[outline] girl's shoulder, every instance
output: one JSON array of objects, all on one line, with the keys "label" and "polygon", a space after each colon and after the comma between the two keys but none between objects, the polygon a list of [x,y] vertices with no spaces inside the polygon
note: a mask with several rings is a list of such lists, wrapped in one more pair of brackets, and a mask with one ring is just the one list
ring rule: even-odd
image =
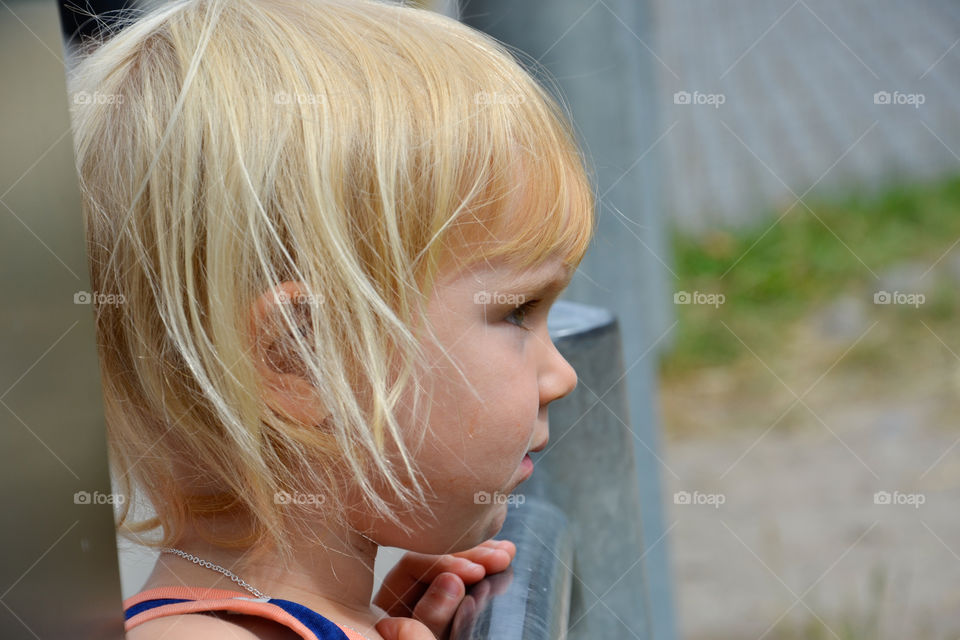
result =
[{"label": "girl's shoulder", "polygon": [[126,640],[192,640],[199,638],[214,640],[302,640],[302,636],[291,628],[269,619],[251,615],[232,615],[228,618],[212,613],[194,613],[190,614],[169,615],[144,622],[126,632]]}]

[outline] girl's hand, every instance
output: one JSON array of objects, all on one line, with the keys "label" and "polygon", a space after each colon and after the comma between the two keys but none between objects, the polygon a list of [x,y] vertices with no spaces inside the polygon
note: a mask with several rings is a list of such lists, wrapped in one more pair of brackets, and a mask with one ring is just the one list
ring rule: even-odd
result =
[{"label": "girl's hand", "polygon": [[407,552],[387,575],[372,602],[389,615],[377,622],[376,629],[387,640],[447,640],[453,617],[465,595],[466,585],[476,583],[487,575],[505,570],[516,555],[516,547],[512,542],[501,540],[489,540],[471,549],[453,554],[435,555]]}]

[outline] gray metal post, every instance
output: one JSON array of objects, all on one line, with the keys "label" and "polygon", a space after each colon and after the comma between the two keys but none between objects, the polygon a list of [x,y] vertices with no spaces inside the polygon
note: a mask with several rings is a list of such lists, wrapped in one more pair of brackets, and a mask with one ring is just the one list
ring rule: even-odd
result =
[{"label": "gray metal post", "polygon": [[652,606],[647,558],[642,556],[643,538],[642,517],[632,433],[622,425],[631,423],[619,324],[607,310],[559,300],[548,318],[551,336],[560,351],[577,371],[579,383],[574,392],[550,405],[551,442],[545,450],[532,455],[536,466],[533,476],[518,489],[525,495],[540,497],[558,506],[569,518],[574,541],[574,575],[570,608],[569,639],[653,638],[653,619],[658,612]]},{"label": "gray metal post", "polygon": [[54,2],[10,2],[0,23],[0,53],[13,64],[0,65],[0,84],[4,92],[0,107],[0,137],[3,141],[0,168],[0,294],[0,503],[4,508],[0,557],[0,638],[124,638],[110,479],[108,471],[102,399],[94,334],[93,298],[99,293],[90,291],[78,185],[68,112],[60,21]]},{"label": "gray metal post", "polygon": [[563,511],[546,501],[521,494],[509,496],[520,501],[509,506],[508,516],[497,538],[511,540],[517,545],[517,556],[505,571],[489,576],[469,588],[467,596],[459,607],[451,627],[450,640],[554,640],[566,638],[570,615],[569,609],[572,583],[573,542],[567,519]]},{"label": "gray metal post", "polygon": [[[621,428],[632,433],[644,539],[634,555],[643,553],[648,579],[653,638],[671,640],[676,636],[660,480],[658,410],[656,400],[656,354],[670,339],[672,316],[666,266],[670,262],[661,213],[657,143],[663,134],[655,106],[653,57],[649,51],[652,16],[647,0],[555,0],[548,2],[497,0],[461,0],[460,20],[537,59],[558,84],[565,102],[569,105],[582,144],[595,168],[600,201],[598,234],[564,298],[612,310],[621,324],[627,388],[632,417]],[[603,409],[608,388],[589,386],[595,402]],[[585,470],[570,468],[571,473],[583,474]],[[626,568],[633,560],[620,558]],[[619,575],[610,575],[611,584]]]}]

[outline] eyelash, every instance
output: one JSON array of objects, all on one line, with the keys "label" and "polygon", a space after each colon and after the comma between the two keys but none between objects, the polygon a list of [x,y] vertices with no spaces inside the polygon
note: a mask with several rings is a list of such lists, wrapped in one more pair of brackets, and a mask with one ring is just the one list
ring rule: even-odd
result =
[{"label": "eyelash", "polygon": [[[523,315],[525,320],[526,314],[532,311],[537,307],[541,300],[535,299],[526,302],[516,307],[507,317],[508,320],[519,315]],[[519,323],[509,322],[520,328],[527,329],[526,325],[522,320]]]}]

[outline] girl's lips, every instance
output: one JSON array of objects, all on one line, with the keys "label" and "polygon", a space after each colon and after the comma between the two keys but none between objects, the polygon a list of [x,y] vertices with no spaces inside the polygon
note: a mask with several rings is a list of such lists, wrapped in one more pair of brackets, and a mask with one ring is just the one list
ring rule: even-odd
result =
[{"label": "girl's lips", "polygon": [[519,467],[524,471],[524,477],[529,477],[533,472],[534,468],[534,464],[528,453],[524,457]]}]

